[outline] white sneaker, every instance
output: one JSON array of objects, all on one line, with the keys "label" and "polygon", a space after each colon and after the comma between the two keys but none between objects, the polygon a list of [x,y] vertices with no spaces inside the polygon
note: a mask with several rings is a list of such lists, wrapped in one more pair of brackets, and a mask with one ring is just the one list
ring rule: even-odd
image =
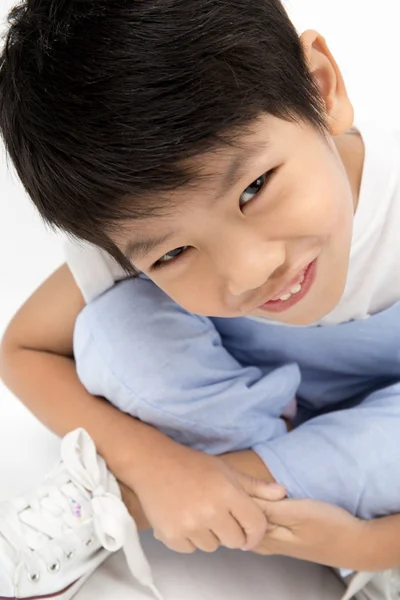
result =
[{"label": "white sneaker", "polygon": [[353,598],[355,600],[399,600],[400,596],[400,569],[394,569],[375,573],[360,572],[349,576],[343,579],[348,585],[347,591],[341,600],[349,600]]},{"label": "white sneaker", "polygon": [[97,455],[94,443],[84,429],[79,429],[65,436],[61,447],[62,461],[53,473],[48,476],[40,487],[32,493],[8,502],[0,503],[0,600],[55,598],[59,600],[69,600],[99,565],[114,552],[123,548],[131,572],[142,584],[151,588],[156,597],[162,598],[153,583],[150,567],[142,550],[136,526],[122,501],[118,484],[101,457]]}]

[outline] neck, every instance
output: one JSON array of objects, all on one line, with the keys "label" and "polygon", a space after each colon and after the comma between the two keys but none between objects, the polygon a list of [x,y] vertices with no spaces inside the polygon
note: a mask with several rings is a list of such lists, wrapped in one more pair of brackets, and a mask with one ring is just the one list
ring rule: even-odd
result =
[{"label": "neck", "polygon": [[352,191],[354,207],[354,213],[355,213],[358,205],[363,171],[365,156],[365,150],[364,143],[361,136],[357,130],[352,129],[335,138],[334,141],[346,171]]}]

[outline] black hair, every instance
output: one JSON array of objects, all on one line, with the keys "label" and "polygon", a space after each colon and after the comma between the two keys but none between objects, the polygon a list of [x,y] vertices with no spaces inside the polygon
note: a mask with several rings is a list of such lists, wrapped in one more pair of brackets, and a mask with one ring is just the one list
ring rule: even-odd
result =
[{"label": "black hair", "polygon": [[102,247],[130,273],[133,267],[110,238],[126,219],[144,219],[163,210],[162,194],[188,184],[196,176],[189,158],[234,142],[243,130],[264,112],[289,121],[304,120],[323,131],[325,127],[323,103],[307,66],[299,37],[280,0],[26,0],[11,10],[0,65],[0,126],[6,147],[23,185],[47,224]]}]

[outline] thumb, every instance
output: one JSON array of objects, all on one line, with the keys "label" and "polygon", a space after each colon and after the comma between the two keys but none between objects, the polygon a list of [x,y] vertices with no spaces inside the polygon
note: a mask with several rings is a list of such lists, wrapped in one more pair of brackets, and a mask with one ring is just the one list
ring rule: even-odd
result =
[{"label": "thumb", "polygon": [[272,483],[243,474],[239,472],[238,479],[243,490],[250,496],[256,498],[272,501],[276,501],[284,499],[286,496],[286,489],[282,486],[276,483]]},{"label": "thumb", "polygon": [[298,521],[298,511],[296,507],[298,501],[287,499],[277,502],[266,501],[254,497],[253,501],[257,504],[264,514],[270,527],[277,527],[292,528]]}]

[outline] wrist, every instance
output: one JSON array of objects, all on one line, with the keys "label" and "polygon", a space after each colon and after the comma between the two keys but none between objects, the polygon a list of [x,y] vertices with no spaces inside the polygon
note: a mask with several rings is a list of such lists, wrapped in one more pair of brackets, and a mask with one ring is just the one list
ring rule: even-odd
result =
[{"label": "wrist", "polygon": [[106,426],[98,435],[98,451],[104,458],[110,471],[121,481],[130,487],[136,487],[143,479],[148,478],[153,466],[167,453],[167,448],[178,444],[154,428],[139,420],[119,411],[110,405],[106,405],[110,410],[108,418],[105,422]]},{"label": "wrist", "polygon": [[345,548],[346,558],[342,566],[357,571],[369,571],[371,535],[370,522],[354,517],[353,524],[347,531]]},{"label": "wrist", "polygon": [[371,520],[359,520],[361,534],[359,540],[360,566],[359,570],[368,571],[373,571],[380,570],[377,560],[378,559],[376,541],[376,533],[374,525],[375,521]]},{"label": "wrist", "polygon": [[259,455],[255,452],[251,450],[244,450],[220,455],[221,459],[232,467],[239,471],[257,479],[261,479],[269,483],[275,483],[275,480],[267,467]]},{"label": "wrist", "polygon": [[364,520],[354,517],[354,526],[349,531],[346,555],[349,558],[343,566],[351,568],[357,571],[363,571],[370,572],[382,570],[379,564],[379,554],[377,546],[376,533],[374,525],[375,521],[368,520]]},{"label": "wrist", "polygon": [[378,571],[382,571],[398,567],[400,563],[400,548],[399,544],[400,518],[400,514],[396,514],[378,518],[363,522],[363,531],[360,540],[360,548],[362,564],[362,570],[373,572]]}]

